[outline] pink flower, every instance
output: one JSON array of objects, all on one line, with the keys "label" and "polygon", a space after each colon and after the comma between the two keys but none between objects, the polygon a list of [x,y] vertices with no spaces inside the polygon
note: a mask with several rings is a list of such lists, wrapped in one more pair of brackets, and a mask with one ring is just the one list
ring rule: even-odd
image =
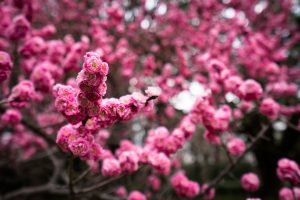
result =
[{"label": "pink flower", "polygon": [[299,183],[299,179],[300,171],[298,164],[295,161],[287,159],[288,158],[283,158],[279,160],[277,166],[277,175],[281,181],[289,181],[293,183],[293,184],[297,184]]},{"label": "pink flower", "polygon": [[54,85],[54,81],[50,72],[45,64],[42,63],[36,66],[31,74],[30,79],[35,85],[36,89],[46,93],[50,91],[52,88],[53,83]]},{"label": "pink flower", "polygon": [[170,159],[163,153],[151,153],[149,157],[149,164],[156,170],[161,174],[166,175],[168,175],[170,173],[171,163]]},{"label": "pink flower", "polygon": [[293,188],[295,196],[296,196],[296,199],[294,199],[293,191],[289,188],[286,187],[282,188],[281,188],[279,192],[279,199],[282,200],[300,200],[300,188],[296,188],[296,187]]},{"label": "pink flower", "polygon": [[86,159],[97,161],[99,161],[102,155],[103,151],[102,147],[99,144],[93,143],[90,145],[90,149]]},{"label": "pink flower", "polygon": [[56,142],[62,150],[66,152],[69,151],[69,141],[72,141],[76,139],[78,134],[77,130],[71,125],[69,124],[60,128],[60,130],[59,130],[56,138]]},{"label": "pink flower", "polygon": [[211,131],[205,130],[207,131],[205,131],[203,136],[206,141],[212,144],[220,145],[221,143],[221,138],[215,133]]},{"label": "pink flower", "polygon": [[26,106],[26,105],[33,97],[35,93],[34,87],[31,81],[25,80],[22,81],[17,84],[19,85],[14,86],[10,95],[8,98],[9,102],[10,101],[10,106],[20,108]]},{"label": "pink flower", "polygon": [[0,83],[8,78],[8,76],[12,68],[12,66],[13,64],[9,54],[3,51],[0,51]]},{"label": "pink flower", "polygon": [[125,198],[127,194],[127,191],[125,187],[124,186],[120,186],[120,188],[119,186],[115,192],[117,196],[121,198]]},{"label": "pink flower", "polygon": [[10,124],[14,125],[18,124],[21,120],[22,117],[20,112],[17,110],[13,109],[10,109],[6,110],[4,114],[1,117],[1,123],[6,124]]},{"label": "pink flower", "polygon": [[159,190],[161,186],[161,182],[159,178],[157,176],[153,175],[152,175],[148,177],[148,182],[151,187],[154,191],[158,191]]},{"label": "pink flower", "polygon": [[110,132],[109,131],[105,129],[100,129],[102,130],[99,130],[95,137],[95,141],[100,144],[103,145],[105,145],[107,140],[110,136]]},{"label": "pink flower", "polygon": [[146,91],[145,91],[147,95],[147,96],[152,97],[152,96],[156,97],[160,95],[161,93],[161,89],[158,87],[148,87]]},{"label": "pink flower", "polygon": [[166,146],[166,142],[169,136],[169,130],[164,127],[159,127],[154,130],[155,131],[150,131],[149,135],[147,139],[147,143],[151,144],[155,148],[160,151],[164,151]]},{"label": "pink flower", "polygon": [[82,138],[79,138],[69,143],[69,146],[68,146],[71,152],[76,156],[82,157],[87,155],[88,154],[90,149],[90,145],[88,141]]},{"label": "pink flower", "polygon": [[244,189],[249,192],[253,192],[258,190],[260,183],[259,179],[257,175],[253,173],[247,173],[243,175],[241,179],[241,184],[243,188]]},{"label": "pink flower", "polygon": [[264,115],[271,119],[271,120],[275,120],[278,116],[280,109],[280,107],[278,103],[276,102],[271,98],[267,98],[263,100],[259,108],[260,112]]},{"label": "pink flower", "polygon": [[246,148],[246,146],[243,140],[239,138],[232,138],[234,139],[230,139],[230,140],[227,144],[227,148],[230,154],[234,156],[241,156],[244,152]]},{"label": "pink flower", "polygon": [[183,197],[192,198],[198,195],[200,191],[200,187],[198,183],[193,181],[188,180],[188,179],[184,174],[183,172],[177,172],[176,174],[171,177],[171,184],[172,186],[175,190],[178,195]]},{"label": "pink flower", "polygon": [[107,63],[103,62],[102,61],[99,54],[95,52],[89,52],[87,53],[86,53],[84,58],[85,58],[83,66],[88,72],[93,73],[99,73],[104,76],[106,76],[108,73],[109,68]]},{"label": "pink flower", "polygon": [[27,57],[31,57],[37,54],[42,53],[42,51],[44,51],[46,46],[45,41],[40,37],[34,37],[27,39],[24,44],[19,50],[22,56]]},{"label": "pink flower", "polygon": [[[203,184],[202,188],[201,186],[201,191],[204,192],[205,190],[205,193],[203,199],[206,200],[210,200],[214,199],[215,195],[215,188],[212,188],[208,189],[209,188],[208,184]],[[207,189],[208,191],[206,191]]]},{"label": "pink flower", "polygon": [[127,199],[128,200],[147,200],[146,196],[140,192],[138,191],[134,191],[130,192],[130,193]]},{"label": "pink flower", "polygon": [[25,37],[29,31],[31,26],[30,24],[24,15],[19,15],[15,17],[14,16],[12,23],[8,28],[8,34],[11,39],[20,39]]},{"label": "pink flower", "polygon": [[138,163],[139,159],[137,153],[133,151],[125,151],[121,153],[119,157],[119,161],[122,171],[123,172],[129,174],[137,170],[138,168]]},{"label": "pink flower", "polygon": [[12,65],[13,65],[11,58],[9,54],[3,51],[0,51],[0,70],[4,70],[9,71],[12,69]]},{"label": "pink flower", "polygon": [[[176,146],[176,150],[182,148],[185,142],[185,135],[183,131],[181,129],[177,128],[173,130],[171,136],[170,134],[169,140],[171,140],[172,144]],[[174,153],[176,152],[172,152],[170,153]]]},{"label": "pink flower", "polygon": [[114,158],[108,158],[103,160],[101,172],[103,176],[117,176],[121,174],[121,169],[119,161]]},{"label": "pink flower", "polygon": [[232,113],[230,107],[226,105],[224,105],[220,107],[214,114],[213,120],[211,122],[211,126],[215,131],[222,132],[227,130],[228,128]]},{"label": "pink flower", "polygon": [[182,130],[183,130],[185,134],[185,138],[188,139],[190,139],[193,133],[195,132],[196,128],[195,124],[192,121],[189,117],[184,117],[180,124],[181,131]]},{"label": "pink flower", "polygon": [[239,96],[243,99],[247,101],[255,101],[259,100],[262,96],[263,90],[260,84],[254,80],[250,79],[248,79],[242,83],[238,89]]},{"label": "pink flower", "polygon": [[76,124],[81,121],[84,117],[82,113],[78,102],[76,96],[76,90],[72,87],[59,84],[56,84],[53,88],[53,95],[56,97],[55,102],[55,106],[57,110],[63,113],[70,123],[75,124]]},{"label": "pink flower", "polygon": [[224,82],[224,86],[226,91],[229,91],[235,93],[237,92],[237,90],[242,83],[243,82],[241,78],[237,76],[231,76],[227,78]]}]

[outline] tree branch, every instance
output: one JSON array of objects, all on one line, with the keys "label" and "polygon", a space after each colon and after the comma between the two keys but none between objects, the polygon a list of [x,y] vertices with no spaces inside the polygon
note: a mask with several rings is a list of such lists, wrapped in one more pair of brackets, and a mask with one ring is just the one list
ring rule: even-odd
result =
[{"label": "tree branch", "polygon": [[121,178],[125,175],[123,173],[122,175],[115,177],[110,178],[95,185],[85,188],[82,189],[77,191],[77,192],[75,193],[80,194],[91,192],[100,188],[107,185],[108,184]]},{"label": "tree branch", "polygon": [[46,133],[42,130],[43,129],[30,122],[26,119],[23,118],[21,121],[22,124],[37,135],[41,137],[47,141],[48,143],[56,146],[56,143],[52,137],[51,137]]},{"label": "tree branch", "polygon": [[3,196],[3,200],[6,200],[15,198],[21,196],[34,194],[41,193],[56,194],[63,195],[67,195],[68,193],[68,191],[64,189],[59,186],[51,184],[45,184],[47,185],[37,186],[27,187],[14,191]]},{"label": "tree branch", "polygon": [[88,175],[91,170],[91,168],[86,169],[83,173],[82,171],[82,174],[79,175],[73,182],[74,185],[78,183]]},{"label": "tree branch", "polygon": [[206,190],[202,191],[200,195],[201,196],[205,195],[209,190],[210,189],[214,187],[226,176],[241,162],[244,157],[252,148],[262,137],[263,139],[263,137],[266,132],[268,128],[268,126],[263,126],[261,130],[253,140],[248,146],[243,154],[227,166],[216,178],[212,181],[211,182]]},{"label": "tree branch", "polygon": [[68,172],[69,180],[68,184],[69,188],[69,199],[72,200],[74,199],[75,194],[73,186],[73,166],[74,160],[73,156],[70,156],[68,166]]}]

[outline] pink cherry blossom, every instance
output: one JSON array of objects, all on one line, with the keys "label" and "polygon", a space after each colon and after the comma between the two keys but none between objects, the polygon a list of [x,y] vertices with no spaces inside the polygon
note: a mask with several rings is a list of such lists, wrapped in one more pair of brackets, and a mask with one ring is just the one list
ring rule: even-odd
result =
[{"label": "pink cherry blossom", "polygon": [[244,190],[249,191],[247,192],[252,192],[257,191],[260,185],[260,183],[259,179],[257,175],[253,173],[247,173],[243,175],[241,179],[241,184]]}]

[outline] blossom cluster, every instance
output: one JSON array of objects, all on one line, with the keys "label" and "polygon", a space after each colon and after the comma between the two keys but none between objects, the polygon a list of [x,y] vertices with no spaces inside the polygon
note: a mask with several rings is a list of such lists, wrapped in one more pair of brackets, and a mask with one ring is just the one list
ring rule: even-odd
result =
[{"label": "blossom cluster", "polygon": [[[48,150],[56,145],[52,140],[56,136],[56,143],[63,152],[78,158],[90,167],[94,173],[99,173],[106,178],[132,175],[132,180],[137,180],[133,173],[145,173],[143,181],[147,187],[141,188],[134,184],[123,185],[116,190],[116,195],[123,199],[136,200],[157,199],[156,195],[169,185],[180,197],[213,199],[215,195],[212,173],[203,173],[199,179],[193,181],[185,175],[184,170],[195,164],[204,171],[209,171],[207,164],[216,165],[227,161],[227,155],[230,161],[252,162],[259,174],[264,173],[260,166],[270,164],[259,158],[261,151],[268,152],[268,148],[290,156],[297,155],[286,151],[282,152],[279,146],[290,139],[291,145],[285,148],[294,151],[300,127],[299,78],[300,77],[298,44],[300,40],[297,21],[297,3],[291,0],[271,1],[255,1],[217,0],[195,1],[186,0],[176,1],[157,0],[129,1],[74,1],[3,0],[0,5],[0,150],[15,160],[30,159],[39,149]],[[291,188],[283,187],[278,193],[280,199],[286,200],[300,197],[298,188],[300,171],[297,162],[285,158],[278,160],[277,177]],[[269,189],[264,178],[252,173],[245,173],[240,180],[240,185],[247,192],[265,191]],[[268,128],[264,136],[266,143],[253,139],[266,123]],[[225,151],[219,156],[214,156],[220,147]],[[61,173],[58,180],[64,180],[64,170],[57,170]],[[86,185],[79,183],[76,192]],[[62,152],[54,150],[53,157]],[[249,153],[249,159],[241,159]],[[138,170],[147,165],[146,170]],[[275,175],[275,171],[270,170],[270,174]],[[152,103],[157,98],[157,104]]]}]

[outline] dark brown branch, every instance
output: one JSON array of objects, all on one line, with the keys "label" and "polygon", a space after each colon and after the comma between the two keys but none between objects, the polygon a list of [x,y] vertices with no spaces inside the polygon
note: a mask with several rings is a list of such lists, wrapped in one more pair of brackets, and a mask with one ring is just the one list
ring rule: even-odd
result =
[{"label": "dark brown branch", "polygon": [[123,198],[117,197],[106,194],[100,194],[99,197],[104,200],[126,200]]},{"label": "dark brown branch", "polygon": [[230,163],[232,164],[234,161],[230,154],[231,153],[229,153],[224,141],[221,139],[221,145],[226,154],[227,157]]},{"label": "dark brown branch", "polygon": [[26,187],[19,190],[14,191],[3,196],[3,200],[6,200],[15,198],[20,196],[36,194],[41,193],[56,194],[63,195],[67,195],[68,193],[68,191],[58,186],[50,184],[45,184],[47,185],[38,186]]},{"label": "dark brown branch", "polygon": [[105,186],[110,183],[115,181],[123,177],[124,175],[124,174],[116,177],[110,178],[95,185],[85,188],[82,189],[77,191],[77,192],[75,193],[80,194],[91,192],[95,190],[99,189]]},{"label": "dark brown branch", "polygon": [[287,126],[292,129],[298,132],[300,132],[300,129],[296,126],[290,122],[288,121],[286,121]]},{"label": "dark brown branch", "polygon": [[202,196],[210,189],[214,187],[226,176],[242,161],[244,157],[252,148],[264,135],[268,128],[268,126],[263,126],[261,130],[257,135],[251,142],[248,146],[243,154],[231,163],[210,183],[208,188],[205,190],[201,192],[200,196]]},{"label": "dark brown branch", "polygon": [[56,144],[52,137],[51,137],[46,133],[42,130],[43,129],[30,122],[26,119],[23,118],[21,121],[22,124],[37,135],[41,137],[46,140],[49,144],[56,145]]},{"label": "dark brown branch", "polygon": [[63,161],[60,160],[54,155],[55,151],[53,152],[49,152],[49,157],[52,162],[54,169],[51,179],[49,180],[49,184],[54,184],[59,177],[63,166]]},{"label": "dark brown branch", "polygon": [[[84,188],[80,190],[75,191],[76,194],[82,194],[86,193],[91,192],[98,189],[103,187],[110,183],[120,179],[126,175],[124,174],[121,175],[116,177],[114,177],[110,178],[100,182],[100,183],[97,184],[86,188]],[[143,166],[139,168],[135,173],[136,173],[145,168],[145,166]]]},{"label": "dark brown branch", "polygon": [[74,199],[75,194],[73,186],[73,166],[74,160],[73,156],[70,156],[68,166],[68,172],[69,180],[68,184],[69,190],[69,199],[72,200]]},{"label": "dark brown branch", "polygon": [[[21,123],[35,134],[41,137],[46,140],[49,144],[57,146],[56,145],[56,144],[53,138],[49,136],[45,131],[44,133],[44,130],[35,124],[29,121],[28,119],[22,118]],[[0,104],[0,113],[4,113],[6,109]]]},{"label": "dark brown branch", "polygon": [[74,185],[78,183],[88,175],[91,170],[91,168],[86,169],[83,173],[82,171],[82,174],[79,175],[73,182]]}]

